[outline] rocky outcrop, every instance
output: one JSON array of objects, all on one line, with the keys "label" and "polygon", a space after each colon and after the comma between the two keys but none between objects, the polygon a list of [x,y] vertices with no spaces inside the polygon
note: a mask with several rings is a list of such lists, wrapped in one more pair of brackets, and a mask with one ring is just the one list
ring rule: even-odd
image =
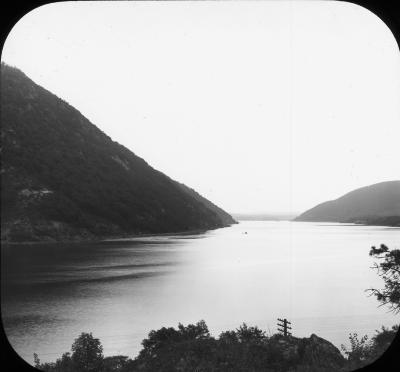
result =
[{"label": "rocky outcrop", "polygon": [[314,334],[313,334],[308,338],[284,337],[281,335],[275,335],[270,338],[268,342],[276,345],[279,349],[282,359],[282,363],[285,365],[290,365],[287,371],[296,371],[300,372],[304,371],[316,371],[327,372],[340,371],[345,365],[346,361],[338,348],[328,341]]}]

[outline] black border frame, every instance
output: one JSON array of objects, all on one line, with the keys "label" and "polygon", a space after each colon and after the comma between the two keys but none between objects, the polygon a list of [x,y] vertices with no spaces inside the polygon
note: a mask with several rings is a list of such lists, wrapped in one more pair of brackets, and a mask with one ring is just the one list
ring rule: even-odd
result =
[{"label": "black border frame", "polygon": [[[60,0],[52,1],[41,0],[21,1],[17,1],[7,0],[2,2],[2,10],[0,20],[1,40],[1,51],[8,35],[16,23],[25,15],[34,9],[43,5],[60,2],[65,2]],[[358,5],[367,9],[380,18],[389,28],[393,34],[397,42],[400,51],[400,10],[396,5],[396,1],[384,0],[326,0],[329,1],[338,1],[352,3]],[[1,323],[0,330],[0,349],[1,361],[0,365],[9,372],[39,371],[31,366],[15,352],[8,340]],[[400,365],[400,332],[398,332],[394,340],[390,346],[380,358],[371,364],[356,371],[364,371],[368,372],[375,371],[397,371]],[[138,1],[148,1],[146,0],[135,0]],[[176,0],[180,2],[186,0]],[[270,0],[274,2],[280,0]],[[79,0],[74,1],[79,2]]]}]

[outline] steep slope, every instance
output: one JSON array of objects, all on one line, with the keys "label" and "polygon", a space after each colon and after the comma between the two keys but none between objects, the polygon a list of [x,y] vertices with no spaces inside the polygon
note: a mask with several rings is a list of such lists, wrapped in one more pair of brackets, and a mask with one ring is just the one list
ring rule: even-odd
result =
[{"label": "steep slope", "polygon": [[210,201],[203,197],[193,189],[192,189],[185,185],[181,183],[178,183],[182,190],[187,193],[196,200],[198,201],[207,208],[214,212],[220,218],[223,223],[223,224],[230,225],[233,223],[237,223],[230,214],[229,214],[222,209],[217,206]]},{"label": "steep slope", "polygon": [[390,181],[376,184],[354,190],[335,200],[322,203],[295,218],[296,221],[343,222],[355,222],[359,223],[383,225],[400,226],[400,181]]},{"label": "steep slope", "polygon": [[2,197],[2,240],[23,240],[64,239],[144,233],[163,233],[223,227],[235,222],[230,216],[200,196],[194,196],[192,191],[151,167],[142,159],[121,145],[113,141],[69,104],[36,84],[19,70],[1,63],[1,77]]}]

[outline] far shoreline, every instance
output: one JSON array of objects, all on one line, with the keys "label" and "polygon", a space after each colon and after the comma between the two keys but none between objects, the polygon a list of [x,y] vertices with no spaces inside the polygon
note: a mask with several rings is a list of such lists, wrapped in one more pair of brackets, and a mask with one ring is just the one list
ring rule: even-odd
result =
[{"label": "far shoreline", "polygon": [[383,227],[400,228],[400,225],[388,224],[383,224],[363,222],[355,222],[347,221],[343,222],[339,221],[318,221],[312,220],[314,221],[308,220],[300,220],[294,219],[290,221],[293,222],[300,222],[319,223],[325,223],[338,224],[356,226],[370,226]]},{"label": "far shoreline", "polygon": [[238,219],[236,222],[225,226],[206,229],[195,229],[184,231],[157,233],[144,233],[103,236],[92,237],[84,238],[56,240],[48,240],[22,241],[10,241],[2,240],[0,243],[2,246],[29,245],[37,245],[68,244],[77,244],[88,243],[92,244],[99,243],[103,243],[122,242],[140,238],[157,237],[179,236],[192,235],[199,235],[210,231],[230,227],[241,222],[295,222],[339,224],[343,226],[359,226],[382,227],[400,229],[400,226],[392,225],[360,223],[352,222],[324,221],[304,221],[293,219]]}]

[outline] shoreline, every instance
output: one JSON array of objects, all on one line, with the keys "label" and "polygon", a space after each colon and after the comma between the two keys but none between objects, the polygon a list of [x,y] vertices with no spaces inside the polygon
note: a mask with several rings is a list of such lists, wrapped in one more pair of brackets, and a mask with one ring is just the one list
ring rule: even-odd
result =
[{"label": "shoreline", "polygon": [[47,240],[25,241],[7,241],[3,240],[0,242],[2,246],[13,245],[36,245],[43,244],[47,245],[56,244],[73,244],[92,243],[113,242],[117,242],[128,241],[132,239],[140,238],[145,237],[168,236],[176,236],[195,235],[204,233],[208,231],[212,231],[217,229],[229,227],[235,224],[231,224],[229,225],[206,229],[195,229],[184,231],[171,232],[159,233],[144,233],[116,235],[87,238],[70,239],[62,240]]},{"label": "shoreline", "polygon": [[127,234],[117,235],[101,236],[84,238],[56,240],[17,241],[10,241],[2,240],[0,244],[5,246],[10,245],[33,245],[44,244],[48,245],[55,244],[72,244],[93,243],[127,241],[138,238],[156,237],[159,236],[163,237],[166,236],[176,236],[195,235],[222,228],[230,227],[243,221],[245,222],[250,221],[258,221],[262,222],[275,221],[281,222],[285,221],[290,222],[323,223],[328,223],[352,226],[363,226],[395,228],[400,229],[400,226],[392,225],[360,223],[352,222],[324,221],[306,221],[291,219],[293,220],[251,220],[243,219],[231,224],[224,226],[206,229],[195,229],[184,231],[157,233],[145,233]]},{"label": "shoreline", "polygon": [[400,225],[388,224],[381,224],[362,222],[353,222],[345,221],[347,222],[333,221],[319,221],[303,220],[299,220],[293,219],[295,220],[291,220],[291,222],[300,222],[319,223],[327,223],[338,224],[356,226],[370,226],[383,227],[400,228]]}]

